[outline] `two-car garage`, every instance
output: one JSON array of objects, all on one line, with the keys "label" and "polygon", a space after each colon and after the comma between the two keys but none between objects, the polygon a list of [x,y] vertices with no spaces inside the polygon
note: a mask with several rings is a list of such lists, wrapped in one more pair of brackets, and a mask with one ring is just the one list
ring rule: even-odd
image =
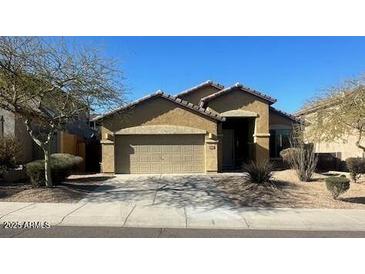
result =
[{"label": "two-car garage", "polygon": [[149,135],[141,134],[135,135],[120,135],[116,136],[115,167],[117,173],[141,174],[180,173],[205,173],[205,136],[202,134],[177,134],[173,135],[169,134],[151,134]]}]

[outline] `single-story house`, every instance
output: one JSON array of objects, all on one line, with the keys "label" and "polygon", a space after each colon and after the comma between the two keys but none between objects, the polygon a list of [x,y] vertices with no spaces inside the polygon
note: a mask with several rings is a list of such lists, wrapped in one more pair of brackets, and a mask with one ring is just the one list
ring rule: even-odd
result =
[{"label": "single-story house", "polygon": [[277,100],[255,90],[246,87],[238,83],[232,86],[226,87],[211,81],[207,81],[201,84],[179,93],[175,96],[159,91],[134,102],[93,119],[101,126],[102,146],[102,171],[106,173],[144,174],[163,173],[212,173],[240,169],[245,162],[254,161],[261,161],[279,157],[279,152],[289,145],[288,140],[293,124],[298,121],[295,117],[271,107]]}]

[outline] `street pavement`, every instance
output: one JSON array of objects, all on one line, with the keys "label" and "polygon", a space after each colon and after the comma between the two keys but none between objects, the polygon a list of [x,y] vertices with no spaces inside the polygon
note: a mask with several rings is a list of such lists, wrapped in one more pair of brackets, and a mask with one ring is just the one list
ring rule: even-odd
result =
[{"label": "street pavement", "polygon": [[48,229],[26,229],[18,230],[0,229],[0,238],[365,238],[365,231],[308,231],[286,230],[239,230],[235,229],[231,230],[225,229],[187,229],[153,228],[143,228],[95,227],[76,227],[59,226]]}]

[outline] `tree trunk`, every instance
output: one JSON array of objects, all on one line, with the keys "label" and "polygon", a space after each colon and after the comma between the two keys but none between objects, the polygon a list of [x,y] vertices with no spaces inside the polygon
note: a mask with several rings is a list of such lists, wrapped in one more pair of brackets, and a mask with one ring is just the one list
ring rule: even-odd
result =
[{"label": "tree trunk", "polygon": [[357,140],[356,143],[355,143],[357,147],[363,150],[363,155],[365,155],[365,146],[361,145],[362,138],[363,134],[363,131],[361,130],[359,130],[359,135]]},{"label": "tree trunk", "polygon": [[53,183],[51,173],[51,147],[50,143],[48,143],[43,150],[44,151],[44,155],[45,179],[45,183],[46,187],[53,187]]},{"label": "tree trunk", "polygon": [[44,154],[45,182],[46,187],[53,187],[53,184],[51,174],[51,149],[52,139],[54,131],[52,129],[48,134],[47,139],[44,143],[38,138],[35,135],[30,124],[31,121],[28,119],[26,119],[25,122],[26,127],[28,132],[36,144],[43,150]]}]

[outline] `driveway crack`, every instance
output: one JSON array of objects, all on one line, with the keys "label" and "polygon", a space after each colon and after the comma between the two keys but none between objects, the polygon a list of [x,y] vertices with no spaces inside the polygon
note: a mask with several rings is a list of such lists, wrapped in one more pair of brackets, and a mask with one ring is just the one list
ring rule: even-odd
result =
[{"label": "driveway crack", "polygon": [[186,207],[184,207],[185,222],[185,226],[187,229],[188,225],[188,219],[187,214]]},{"label": "driveway crack", "polygon": [[86,205],[88,203],[85,203],[83,204],[70,212],[63,217],[59,223],[54,226],[56,226],[60,225],[64,220],[64,219],[76,211],[80,209]]},{"label": "driveway crack", "polygon": [[250,229],[250,226],[248,222],[244,216],[240,216],[243,220],[246,225],[247,225],[248,229]]},{"label": "driveway crack", "polygon": [[156,184],[158,184],[156,189],[155,190],[155,194],[153,200],[152,205],[154,205],[157,197],[158,191],[162,190],[166,185],[167,187],[167,184],[166,184],[161,187],[159,185],[161,181],[162,175],[161,173],[159,176],[159,182]]},{"label": "driveway crack", "polygon": [[129,212],[122,226],[123,227],[126,225],[127,221],[132,213],[136,207],[137,206],[136,203],[130,212]]},{"label": "driveway crack", "polygon": [[19,211],[23,209],[31,206],[36,204],[37,203],[32,203],[30,204],[25,206],[12,211],[7,213],[7,214],[2,215],[0,218],[1,219],[4,217],[9,215],[15,212]]},{"label": "driveway crack", "polygon": [[155,194],[153,200],[152,205],[154,205],[156,200],[157,196],[158,189],[156,189]]}]

